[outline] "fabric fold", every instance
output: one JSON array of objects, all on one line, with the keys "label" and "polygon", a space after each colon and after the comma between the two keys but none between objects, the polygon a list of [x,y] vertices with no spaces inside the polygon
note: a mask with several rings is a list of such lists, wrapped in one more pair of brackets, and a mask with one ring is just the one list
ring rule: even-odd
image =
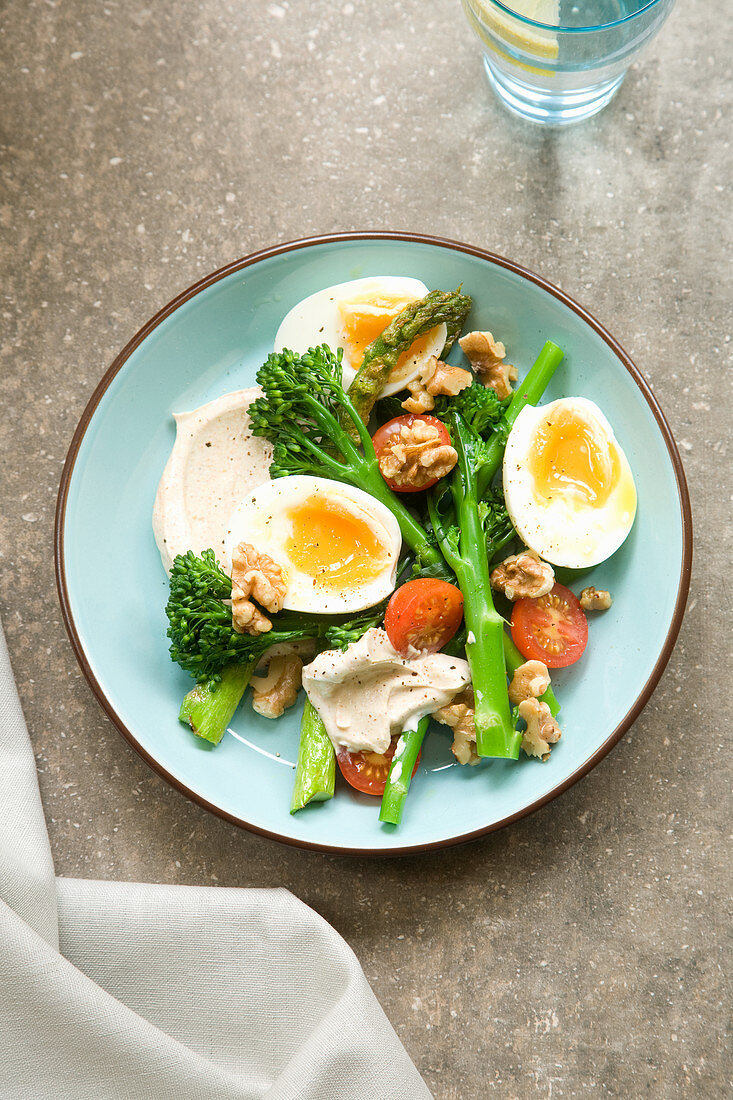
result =
[{"label": "fabric fold", "polygon": [[15,684],[3,631],[0,623],[0,783],[3,789],[0,804],[0,898],[53,946],[58,946],[58,936],[53,862],[41,803],[34,757]]},{"label": "fabric fold", "polygon": [[152,1096],[174,1096],[179,1100],[373,1100],[429,1100],[430,1094],[379,1005],[352,951],[334,929],[286,890],[235,889],[55,879],[32,751],[0,630],[0,998],[3,1026],[0,1030],[0,1095],[5,1100],[147,1100]]}]

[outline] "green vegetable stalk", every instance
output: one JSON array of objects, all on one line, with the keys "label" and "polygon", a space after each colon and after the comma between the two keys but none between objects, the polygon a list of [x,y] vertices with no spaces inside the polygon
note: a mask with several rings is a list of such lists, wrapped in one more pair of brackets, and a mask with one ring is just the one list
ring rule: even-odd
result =
[{"label": "green vegetable stalk", "polygon": [[517,759],[522,736],[515,730],[508,699],[504,653],[504,621],[494,607],[489,577],[489,562],[493,547],[503,540],[504,508],[498,494],[489,492],[490,484],[500,465],[510,428],[524,404],[538,400],[562,357],[562,351],[548,341],[506,412],[503,421],[488,442],[462,417],[459,404],[447,413],[453,444],[458,454],[458,461],[450,482],[453,509],[449,518],[439,510],[445,487],[439,486],[428,495],[430,518],[444,556],[453,569],[464,597],[464,617],[467,634],[466,653],[471,670],[475,701],[475,721],[478,755]]},{"label": "green vegetable stalk", "polygon": [[480,497],[484,496],[501,465],[508,436],[521,410],[528,404],[534,405],[539,401],[564,355],[563,351],[551,341],[546,341],[537,359],[528,373],[521,387],[516,390],[505,412],[503,420],[497,427],[489,442],[486,458],[479,476],[478,488]]},{"label": "green vegetable stalk", "polygon": [[430,721],[429,715],[418,722],[416,729],[403,732],[399,738],[382,798],[379,821],[395,825],[400,823],[405,802],[411,783],[413,770],[421,749]]},{"label": "green vegetable stalk", "polygon": [[224,668],[218,682],[210,681],[204,684],[197,684],[183,699],[179,714],[179,720],[188,725],[197,736],[214,744],[219,744],[245,692],[254,669],[254,663],[248,664],[232,664]]},{"label": "green vegetable stalk", "polygon": [[[514,643],[509,633],[505,629],[503,638],[504,648],[504,653],[506,664],[507,672],[510,678],[513,676],[519,666],[523,664],[527,659],[523,656]],[[548,705],[554,718],[560,712],[560,705],[550,685],[547,689],[540,698],[540,702],[544,702]]]},{"label": "green vegetable stalk", "polygon": [[335,782],[335,751],[320,716],[307,697],[301,723],[301,732],[295,778],[290,811],[292,815],[311,801],[324,801],[333,797]]},{"label": "green vegetable stalk", "polygon": [[[447,326],[448,338],[441,354],[446,355],[459,333],[472,305],[472,299],[458,291],[449,292],[431,291],[425,298],[407,306],[367,348],[361,366],[348,391],[351,401],[361,419],[366,423],[374,406],[400,357],[412,344],[416,338],[444,322]],[[353,427],[346,418],[342,418],[342,424],[353,439],[357,439]]]},{"label": "green vegetable stalk", "polygon": [[491,591],[484,525],[479,507],[478,477],[487,449],[483,440],[469,429],[458,412],[451,416],[451,439],[458,454],[458,461],[451,479],[451,488],[456,524],[448,528],[438,511],[435,495],[429,497],[432,521],[444,555],[454,571],[464,597],[464,619],[467,632],[466,655],[470,666],[474,693],[475,723],[478,755],[517,759],[522,737],[515,731],[508,699],[503,647],[503,620],[494,607]]}]

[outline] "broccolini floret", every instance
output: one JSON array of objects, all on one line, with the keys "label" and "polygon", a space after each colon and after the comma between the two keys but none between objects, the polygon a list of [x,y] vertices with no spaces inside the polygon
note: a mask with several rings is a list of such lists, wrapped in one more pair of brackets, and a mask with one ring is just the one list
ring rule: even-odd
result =
[{"label": "broccolini floret", "polygon": [[493,389],[474,380],[471,385],[467,387],[454,396],[436,398],[433,414],[443,419],[452,411],[458,411],[467,425],[479,435],[487,435],[494,431],[504,416],[508,403],[507,401],[500,401]]},{"label": "broccolini floret", "polygon": [[488,491],[479,503],[479,515],[484,531],[487,555],[490,564],[514,539],[518,537],[507,511],[503,491],[500,486],[495,486]]},{"label": "broccolini floret", "polygon": [[253,665],[274,645],[317,639],[334,648],[344,648],[383,620],[385,603],[353,616],[324,616],[285,612],[272,616],[272,630],[258,635],[241,634],[234,630],[230,605],[226,602],[231,596],[231,581],[216,560],[213,550],[207,548],[199,557],[191,551],[174,559],[170,579],[170,591],[166,609],[171,658],[200,683],[217,684],[225,668],[233,664]]},{"label": "broccolini floret", "polygon": [[259,659],[273,644],[296,641],[316,636],[318,632],[312,623],[303,616],[278,616],[272,631],[259,635],[238,634],[233,628],[231,609],[225,601],[231,597],[231,580],[217,563],[213,550],[207,549],[198,557],[191,551],[174,559],[170,577],[170,591],[166,609],[171,658],[200,683],[217,681],[226,666],[232,664],[249,664]]},{"label": "broccolini floret", "polygon": [[[269,439],[273,445],[272,478],[305,473],[348,483],[367,492],[381,502],[395,515],[404,541],[416,556],[424,572],[441,576],[445,571],[445,562],[429,534],[402,502],[389,488],[382,477],[369,433],[342,384],[341,350],[335,353],[324,344],[300,355],[289,350],[271,354],[258,372],[257,380],[265,393],[248,407],[253,434]],[[359,442],[354,442],[341,423],[348,420]]]}]

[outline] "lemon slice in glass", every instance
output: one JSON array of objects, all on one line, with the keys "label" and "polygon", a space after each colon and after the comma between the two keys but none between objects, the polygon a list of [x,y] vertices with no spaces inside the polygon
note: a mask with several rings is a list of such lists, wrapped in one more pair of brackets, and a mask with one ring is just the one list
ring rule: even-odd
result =
[{"label": "lemon slice in glass", "polygon": [[[520,49],[530,57],[543,58],[551,60],[557,59],[559,51],[558,38],[552,31],[530,26],[502,11],[493,5],[479,2],[475,4],[476,13],[488,28],[507,45]],[[558,26],[560,21],[559,8],[559,0],[502,0],[506,7],[511,9],[519,15],[550,26]]]}]

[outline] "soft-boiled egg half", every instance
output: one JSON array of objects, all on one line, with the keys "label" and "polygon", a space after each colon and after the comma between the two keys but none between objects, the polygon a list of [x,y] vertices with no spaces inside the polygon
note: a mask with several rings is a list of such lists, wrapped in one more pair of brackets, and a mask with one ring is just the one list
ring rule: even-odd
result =
[{"label": "soft-boiled egg half", "polygon": [[503,484],[507,509],[515,527],[528,546],[551,564],[573,568],[595,565],[612,555],[626,538],[633,524],[637,502],[634,480],[627,460],[607,419],[595,403],[584,398],[564,398],[540,407],[525,406],[519,414],[509,435],[503,465]]},{"label": "soft-boiled egg half", "polygon": [[[349,281],[329,287],[307,297],[292,308],[281,323],[275,338],[275,351],[279,352],[286,348],[299,353],[325,343],[334,350],[343,348],[344,384],[348,387],[362,364],[365,350],[402,310],[428,293],[428,287],[416,278],[397,276],[376,276]],[[418,376],[421,367],[430,356],[440,356],[447,337],[446,324],[440,324],[417,338],[399,360],[382,392],[386,395],[397,393]]]},{"label": "soft-boiled egg half", "polygon": [[371,607],[393,592],[401,540],[399,525],[391,511],[363,490],[334,481],[306,475],[294,475],[266,482],[251,491],[234,510],[227,525],[227,551],[230,558],[233,549],[241,542],[249,543],[268,555],[281,566],[287,586],[284,607],[291,610],[326,614],[355,611]]}]

